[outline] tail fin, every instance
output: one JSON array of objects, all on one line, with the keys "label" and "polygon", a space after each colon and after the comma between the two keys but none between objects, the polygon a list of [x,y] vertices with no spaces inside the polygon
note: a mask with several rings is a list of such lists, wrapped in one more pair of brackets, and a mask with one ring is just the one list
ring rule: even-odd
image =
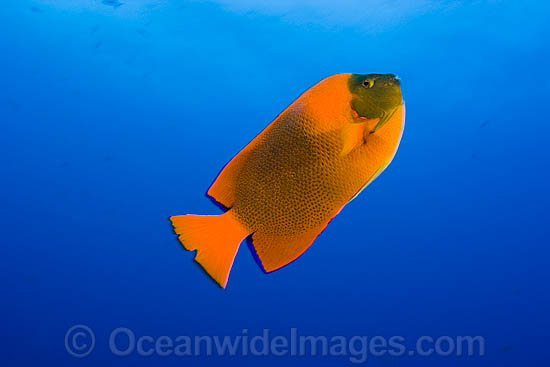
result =
[{"label": "tail fin", "polygon": [[192,215],[172,216],[170,219],[174,227],[174,231],[179,235],[179,239],[183,246],[188,250],[198,250],[195,259],[205,270],[222,288],[226,287],[230,271],[240,244],[250,233],[234,217],[230,211],[220,215]]}]

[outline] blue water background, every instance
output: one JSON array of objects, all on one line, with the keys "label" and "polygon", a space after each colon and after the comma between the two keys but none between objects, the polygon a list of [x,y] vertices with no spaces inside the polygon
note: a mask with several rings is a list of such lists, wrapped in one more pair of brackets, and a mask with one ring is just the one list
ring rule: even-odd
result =
[{"label": "blue water background", "polygon": [[[481,335],[487,340],[485,357],[370,357],[367,366],[550,366],[549,158],[550,121],[547,110],[550,99],[548,71],[550,29],[547,18],[550,8],[547,1],[409,1],[280,2],[127,1],[119,7],[92,0],[4,0],[0,9],[0,227],[2,232],[0,264],[1,366],[190,365],[266,366],[351,365],[347,358],[300,357],[115,357],[108,350],[108,335],[115,327],[126,326],[138,335],[240,335],[245,328],[254,336],[268,327],[273,335],[287,335],[291,327],[310,335],[401,335],[412,341],[423,335]],[[408,115],[402,143],[393,163],[380,177],[342,211],[302,257],[282,270],[266,275],[259,268],[245,245],[239,249],[226,291],[217,287],[192,260],[194,254],[181,249],[166,217],[183,213],[214,214],[221,212],[203,195],[220,168],[296,97],[323,77],[340,72],[393,72],[401,77]],[[86,359],[75,359],[66,352],[63,341],[66,330],[74,324],[86,324],[96,332],[96,350]]]}]

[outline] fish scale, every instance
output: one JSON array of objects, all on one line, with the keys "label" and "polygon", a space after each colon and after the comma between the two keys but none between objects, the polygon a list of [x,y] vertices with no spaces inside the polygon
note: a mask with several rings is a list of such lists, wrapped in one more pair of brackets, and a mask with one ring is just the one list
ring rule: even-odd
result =
[{"label": "fish scale", "polygon": [[[286,109],[224,167],[208,191],[209,196],[229,209],[225,214],[218,216],[198,216],[190,215],[171,217],[175,230],[186,249],[198,251],[196,259],[221,286],[225,287],[235,255],[240,243],[245,237],[250,236],[257,256],[263,269],[268,272],[281,268],[296,259],[306,250],[334,216],[388,166],[397,149],[404,125],[404,111],[398,80],[392,75],[373,74],[365,76],[354,74],[337,74],[323,80],[308,90]],[[373,78],[373,83],[361,84],[362,78]]]}]

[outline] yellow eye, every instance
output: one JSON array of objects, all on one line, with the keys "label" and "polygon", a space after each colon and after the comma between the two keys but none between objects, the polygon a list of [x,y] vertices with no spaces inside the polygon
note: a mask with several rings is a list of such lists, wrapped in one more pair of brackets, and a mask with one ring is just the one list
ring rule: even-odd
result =
[{"label": "yellow eye", "polygon": [[363,81],[362,85],[366,88],[372,88],[374,85],[374,80],[366,80],[364,81]]}]

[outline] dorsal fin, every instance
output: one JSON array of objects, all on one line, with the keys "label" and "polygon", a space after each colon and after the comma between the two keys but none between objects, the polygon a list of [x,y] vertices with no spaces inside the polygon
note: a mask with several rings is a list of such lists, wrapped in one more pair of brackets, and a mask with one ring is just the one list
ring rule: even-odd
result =
[{"label": "dorsal fin", "polygon": [[206,194],[227,208],[233,207],[235,203],[235,189],[239,173],[244,165],[247,161],[250,154],[257,146],[263,143],[264,139],[263,139],[277,122],[282,118],[288,114],[293,113],[291,109],[293,105],[292,103],[274,120],[267,126],[238,153],[224,166],[208,190]]}]

